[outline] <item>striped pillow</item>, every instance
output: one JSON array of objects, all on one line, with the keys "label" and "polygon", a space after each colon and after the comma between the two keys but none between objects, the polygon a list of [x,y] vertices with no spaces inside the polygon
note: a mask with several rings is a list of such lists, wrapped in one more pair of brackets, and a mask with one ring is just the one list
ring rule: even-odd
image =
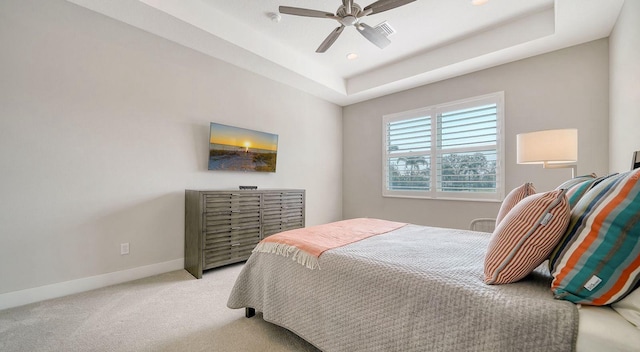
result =
[{"label": "striped pillow", "polygon": [[546,260],[564,233],[569,222],[570,212],[569,204],[564,190],[556,190],[548,192],[532,195],[519,202],[507,215],[494,231],[490,241],[484,265],[485,284],[503,284],[515,282],[525,277],[545,260]]},{"label": "striped pillow", "polygon": [[577,303],[596,305],[605,305],[618,301],[631,291],[640,278],[640,168],[633,171],[606,178],[584,195],[573,209],[570,224],[564,236],[552,254],[550,260],[550,270],[554,278],[551,287],[556,298],[568,300]]},{"label": "striped pillow", "polygon": [[575,207],[578,201],[593,185],[597,179],[595,174],[579,176],[566,181],[557,187],[556,189],[565,189],[567,190],[566,194],[570,204],[571,208]]},{"label": "striped pillow", "polygon": [[523,199],[528,196],[537,193],[532,183],[526,183],[514,189],[507,195],[502,203],[498,213],[496,217],[496,228],[502,220],[509,212],[513,207]]}]

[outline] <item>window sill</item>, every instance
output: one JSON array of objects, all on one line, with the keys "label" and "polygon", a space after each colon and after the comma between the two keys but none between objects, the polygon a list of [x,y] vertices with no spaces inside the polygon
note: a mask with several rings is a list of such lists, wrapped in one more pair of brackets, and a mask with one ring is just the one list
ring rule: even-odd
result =
[{"label": "window sill", "polygon": [[398,195],[394,195],[382,194],[383,198],[394,198],[417,199],[431,200],[438,201],[436,200],[452,201],[475,202],[500,203],[502,202],[502,200],[492,199],[473,198],[469,198],[439,197],[430,197],[420,196]]}]

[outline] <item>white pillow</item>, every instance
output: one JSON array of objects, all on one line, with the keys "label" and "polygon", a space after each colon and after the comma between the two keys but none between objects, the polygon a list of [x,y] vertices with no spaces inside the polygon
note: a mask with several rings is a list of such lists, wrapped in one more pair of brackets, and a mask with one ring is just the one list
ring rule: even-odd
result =
[{"label": "white pillow", "polygon": [[640,329],[640,288],[636,288],[635,290],[630,293],[625,297],[619,301],[611,305],[614,310],[615,310],[628,321],[639,329]]}]

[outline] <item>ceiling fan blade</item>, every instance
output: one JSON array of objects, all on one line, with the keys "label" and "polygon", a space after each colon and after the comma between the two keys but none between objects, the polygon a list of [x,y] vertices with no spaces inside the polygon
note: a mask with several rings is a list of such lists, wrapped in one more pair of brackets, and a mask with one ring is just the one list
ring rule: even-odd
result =
[{"label": "ceiling fan blade", "polygon": [[371,14],[376,14],[382,12],[402,6],[411,3],[417,0],[379,0],[367,6],[363,9],[363,13],[365,16]]},{"label": "ceiling fan blade", "polygon": [[383,49],[391,43],[389,39],[378,30],[368,25],[363,23],[359,23],[356,27],[361,34],[369,41],[377,46],[381,49]]},{"label": "ceiling fan blade", "polygon": [[345,27],[344,25],[340,25],[342,26],[338,27],[330,33],[328,37],[323,41],[316,51],[318,53],[322,53],[327,52],[325,51],[331,47],[331,46],[341,34]]},{"label": "ceiling fan blade", "polygon": [[334,19],[337,17],[332,13],[321,11],[308,9],[300,8],[285,6],[279,6],[279,11],[281,14],[285,14],[301,16],[310,17],[327,18]]}]

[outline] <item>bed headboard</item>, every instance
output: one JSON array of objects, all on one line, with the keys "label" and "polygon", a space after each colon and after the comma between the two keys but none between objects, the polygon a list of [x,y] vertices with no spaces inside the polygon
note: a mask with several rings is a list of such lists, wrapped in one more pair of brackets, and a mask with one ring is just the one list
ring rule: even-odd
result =
[{"label": "bed headboard", "polygon": [[634,152],[633,153],[632,163],[631,166],[631,170],[633,170],[637,168],[640,168],[640,151],[636,151]]}]

